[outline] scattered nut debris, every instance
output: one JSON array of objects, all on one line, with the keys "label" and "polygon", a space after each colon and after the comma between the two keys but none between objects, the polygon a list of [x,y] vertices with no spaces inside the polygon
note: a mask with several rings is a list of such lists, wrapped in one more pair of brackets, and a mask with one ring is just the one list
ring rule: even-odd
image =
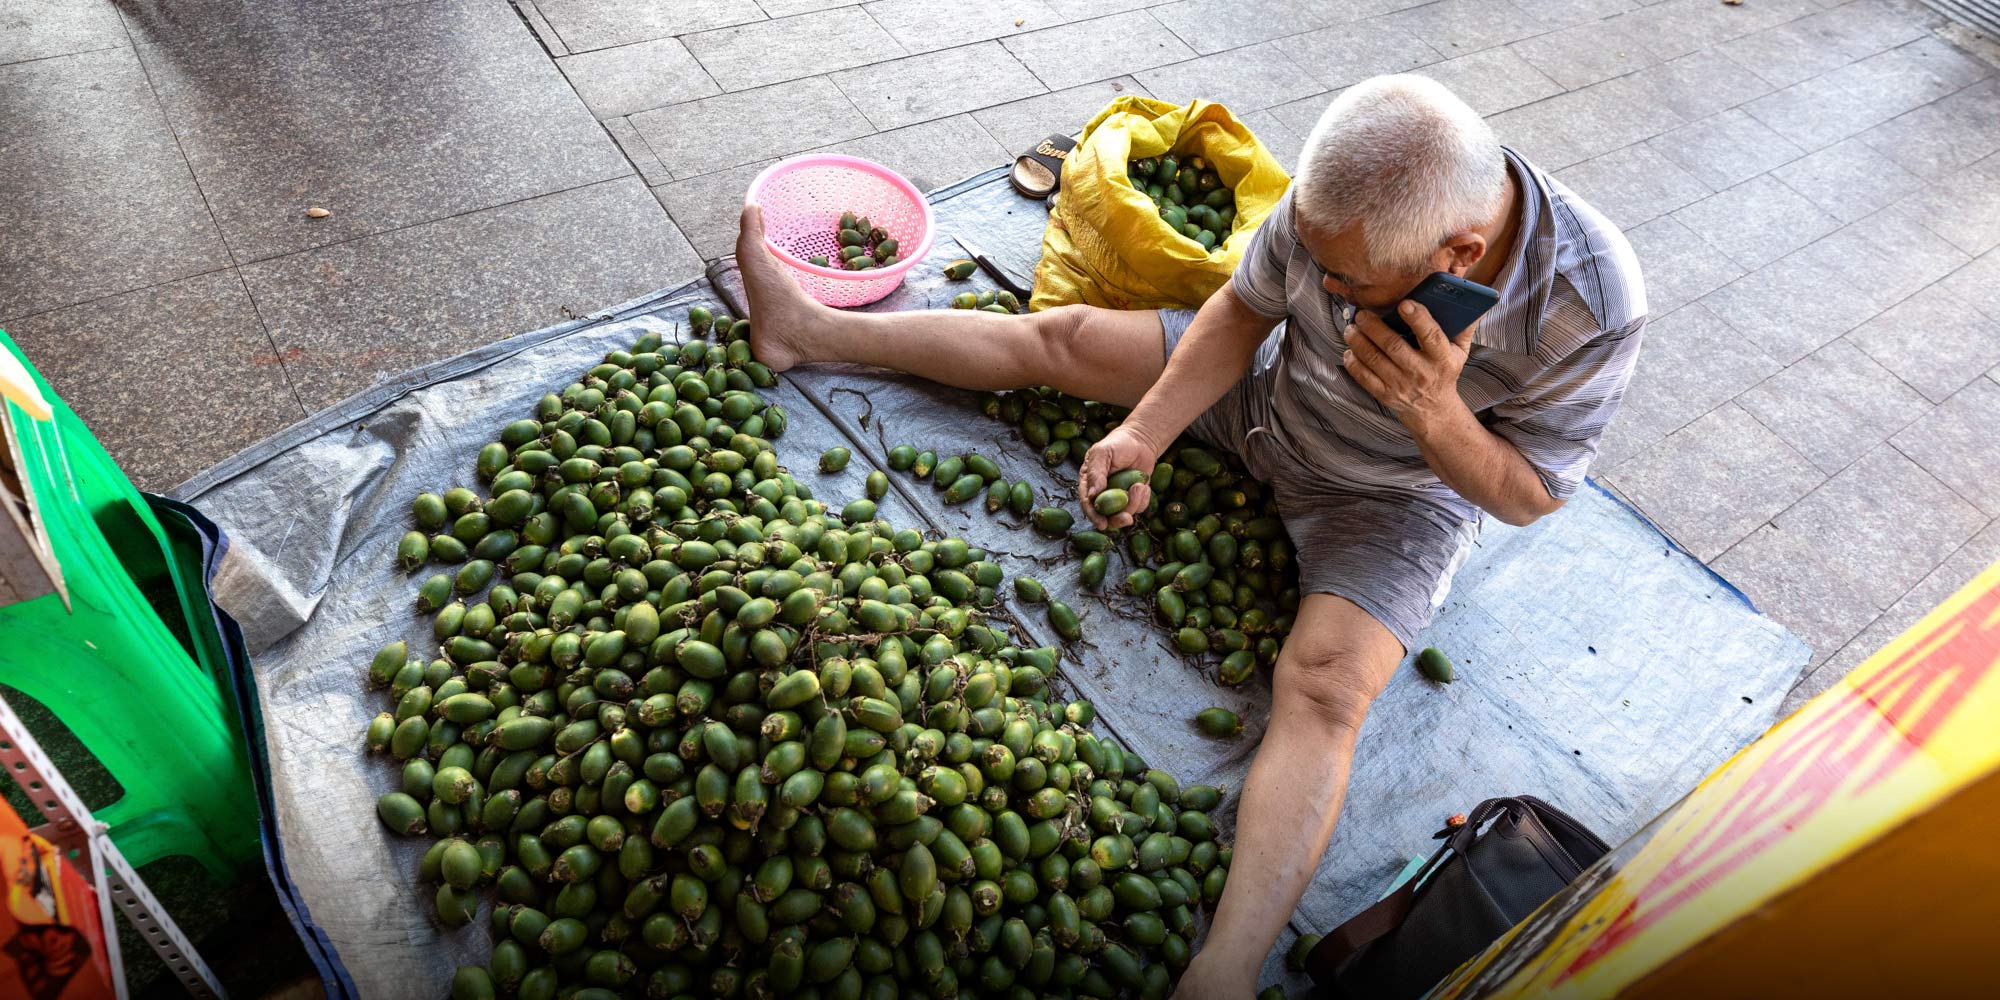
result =
[{"label": "scattered nut debris", "polygon": [[331,211],[323,207],[313,206],[307,209],[306,213],[309,218],[324,218],[331,215]]}]

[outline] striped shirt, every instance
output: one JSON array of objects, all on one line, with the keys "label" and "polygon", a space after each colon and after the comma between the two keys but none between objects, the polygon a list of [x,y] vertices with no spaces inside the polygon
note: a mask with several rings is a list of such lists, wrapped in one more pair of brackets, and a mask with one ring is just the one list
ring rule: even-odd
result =
[{"label": "striped shirt", "polygon": [[[1581,198],[1509,149],[1506,154],[1521,194],[1519,235],[1495,282],[1500,301],[1480,321],[1458,387],[1462,398],[1485,426],[1514,445],[1538,473],[1551,498],[1566,499],[1577,491],[1596,452],[1598,440],[1622,398],[1636,363],[1648,309],[1637,260],[1621,232]],[[1232,289],[1250,308],[1267,317],[1287,319],[1270,372],[1269,435],[1302,471],[1337,488],[1414,492],[1473,519],[1480,511],[1436,478],[1406,427],[1352,378],[1342,365],[1345,300],[1324,290],[1325,273],[1298,238],[1289,191],[1260,227],[1232,279]]]}]

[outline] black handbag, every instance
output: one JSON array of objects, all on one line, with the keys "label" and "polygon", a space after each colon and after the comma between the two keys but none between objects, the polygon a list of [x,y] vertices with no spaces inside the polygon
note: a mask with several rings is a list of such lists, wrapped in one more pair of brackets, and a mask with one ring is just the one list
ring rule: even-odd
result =
[{"label": "black handbag", "polygon": [[1568,884],[1610,850],[1602,840],[1571,817],[1535,797],[1519,796],[1482,801],[1460,825],[1446,827],[1435,836],[1446,841],[1406,884],[1325,935],[1307,957],[1307,968],[1322,996],[1339,1000],[1416,1000]]}]

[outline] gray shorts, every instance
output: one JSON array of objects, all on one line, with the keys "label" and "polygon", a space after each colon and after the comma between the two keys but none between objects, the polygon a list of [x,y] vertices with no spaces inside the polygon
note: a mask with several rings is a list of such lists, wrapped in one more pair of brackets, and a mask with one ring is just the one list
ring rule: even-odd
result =
[{"label": "gray shorts", "polygon": [[[1446,598],[1452,577],[1471,552],[1480,524],[1419,496],[1381,491],[1364,492],[1294,471],[1300,467],[1276,452],[1281,446],[1268,432],[1279,335],[1276,331],[1260,347],[1247,375],[1188,427],[1196,438],[1239,455],[1253,475],[1271,485],[1280,515],[1295,549],[1302,594],[1327,593],[1349,600],[1387,627],[1407,650],[1415,648],[1417,638]],[[1188,310],[1159,310],[1166,354],[1170,356],[1196,313]]]}]

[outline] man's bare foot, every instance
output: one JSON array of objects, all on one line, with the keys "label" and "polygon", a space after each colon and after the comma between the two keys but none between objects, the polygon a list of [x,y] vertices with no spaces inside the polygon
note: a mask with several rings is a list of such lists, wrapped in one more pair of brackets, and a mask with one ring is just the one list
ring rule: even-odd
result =
[{"label": "man's bare foot", "polygon": [[751,345],[756,358],[776,373],[813,359],[802,346],[811,342],[811,331],[822,318],[817,314],[828,308],[809,298],[763,243],[764,227],[760,206],[753,204],[745,206],[740,221],[736,258],[744,284],[752,326]]}]

